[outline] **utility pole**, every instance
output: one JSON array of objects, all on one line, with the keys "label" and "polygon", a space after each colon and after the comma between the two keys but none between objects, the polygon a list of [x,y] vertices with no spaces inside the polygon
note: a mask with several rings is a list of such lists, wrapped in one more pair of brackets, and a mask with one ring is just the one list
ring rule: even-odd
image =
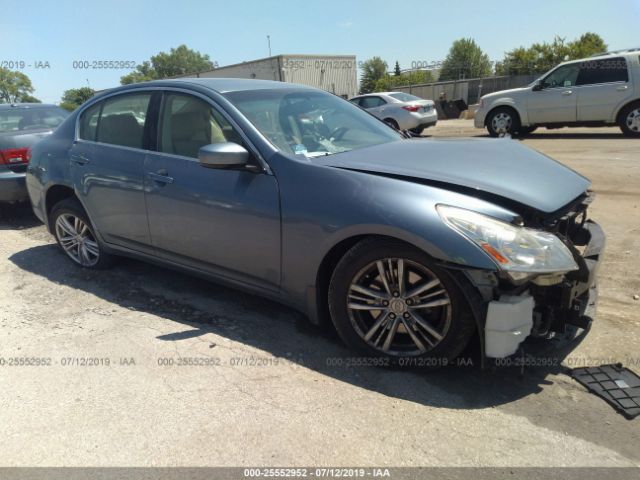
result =
[{"label": "utility pole", "polygon": [[272,56],[271,52],[270,35],[267,35],[268,46],[269,56],[270,57]]}]

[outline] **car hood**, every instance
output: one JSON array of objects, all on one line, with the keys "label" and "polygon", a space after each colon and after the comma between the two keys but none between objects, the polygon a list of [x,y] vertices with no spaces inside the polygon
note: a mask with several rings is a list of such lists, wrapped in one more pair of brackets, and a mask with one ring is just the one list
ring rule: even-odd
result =
[{"label": "car hood", "polygon": [[530,87],[521,87],[505,90],[503,90],[487,94],[482,97],[483,101],[492,100],[497,98],[510,97],[518,96],[530,91]]},{"label": "car hood", "polygon": [[512,139],[421,139],[403,140],[315,159],[327,166],[378,174],[463,187],[472,191],[484,192],[510,200],[545,213],[555,212],[585,192],[590,185],[590,180],[556,161]]}]

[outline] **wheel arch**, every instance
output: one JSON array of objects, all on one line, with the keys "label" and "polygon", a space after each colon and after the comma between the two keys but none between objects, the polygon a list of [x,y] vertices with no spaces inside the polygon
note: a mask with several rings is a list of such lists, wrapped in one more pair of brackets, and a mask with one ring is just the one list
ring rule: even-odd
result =
[{"label": "wheel arch", "polygon": [[484,126],[486,127],[489,119],[495,110],[501,108],[506,108],[514,111],[514,113],[518,116],[518,120],[522,126],[524,125],[523,120],[523,114],[515,104],[516,103],[512,101],[508,101],[504,100],[499,103],[492,105],[485,116],[484,122]]},{"label": "wheel arch", "polygon": [[640,104],[640,97],[639,97],[628,101],[624,103],[619,107],[615,113],[614,118],[615,123],[620,123],[621,119],[622,111],[623,113],[624,109],[632,105],[633,104]]},{"label": "wheel arch", "polygon": [[47,227],[51,233],[50,214],[53,206],[63,200],[73,197],[78,198],[73,188],[64,184],[52,184],[46,191],[45,196],[44,213]]}]

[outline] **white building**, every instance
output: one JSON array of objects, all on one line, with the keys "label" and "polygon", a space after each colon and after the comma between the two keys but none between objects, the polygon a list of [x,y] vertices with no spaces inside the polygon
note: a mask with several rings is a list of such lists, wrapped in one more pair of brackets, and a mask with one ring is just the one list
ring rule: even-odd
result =
[{"label": "white building", "polygon": [[341,55],[337,56],[323,55],[279,55],[261,59],[220,67],[210,71],[182,75],[174,78],[187,77],[212,78],[250,78],[279,81],[302,84],[325,90],[345,98],[351,98],[358,93],[356,56],[352,55]]}]

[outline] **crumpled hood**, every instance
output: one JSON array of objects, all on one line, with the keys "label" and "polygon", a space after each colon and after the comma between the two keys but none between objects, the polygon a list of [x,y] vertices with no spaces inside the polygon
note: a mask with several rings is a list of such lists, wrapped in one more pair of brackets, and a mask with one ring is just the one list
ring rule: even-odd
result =
[{"label": "crumpled hood", "polygon": [[508,199],[545,213],[554,212],[584,193],[591,184],[588,179],[550,158],[513,140],[503,139],[420,139],[403,140],[315,159],[324,165],[378,174],[385,174],[451,184],[482,191]]}]

